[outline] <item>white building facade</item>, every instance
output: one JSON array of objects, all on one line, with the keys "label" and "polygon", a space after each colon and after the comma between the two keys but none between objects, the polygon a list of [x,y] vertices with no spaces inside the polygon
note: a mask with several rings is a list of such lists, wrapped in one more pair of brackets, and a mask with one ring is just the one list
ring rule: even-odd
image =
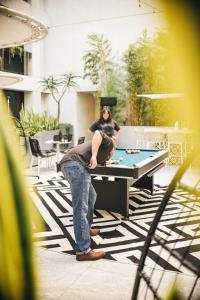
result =
[{"label": "white building facade", "polygon": [[[9,7],[26,13],[40,20],[48,26],[48,35],[42,40],[24,47],[33,54],[29,62],[29,76],[23,76],[23,81],[7,87],[5,89],[24,91],[24,107],[26,111],[32,108],[35,112],[42,113],[47,110],[51,115],[56,116],[57,108],[56,104],[48,93],[43,93],[39,82],[41,79],[50,75],[60,75],[64,73],[72,72],[80,76],[83,76],[83,62],[82,58],[88,48],[87,40],[88,35],[93,33],[102,34],[110,41],[113,55],[120,57],[130,44],[135,42],[142,34],[145,28],[151,36],[158,29],[164,26],[163,21],[163,14],[160,12],[159,1],[151,1],[125,0],[60,0],[56,1],[50,0],[33,0],[28,2],[20,0],[15,1],[10,0],[0,1],[0,3]],[[89,126],[95,119],[95,103],[93,95],[95,88],[89,80],[80,79],[76,91],[72,90],[64,96],[61,102],[61,112],[60,123],[72,123],[74,130],[74,141],[77,141],[79,136],[87,136],[87,130]]]}]

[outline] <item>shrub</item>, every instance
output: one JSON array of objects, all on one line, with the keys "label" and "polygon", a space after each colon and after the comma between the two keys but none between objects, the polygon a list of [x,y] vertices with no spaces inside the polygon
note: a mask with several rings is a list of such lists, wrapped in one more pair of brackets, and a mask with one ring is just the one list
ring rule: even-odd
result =
[{"label": "shrub", "polygon": [[[55,118],[49,115],[50,114],[46,112],[45,111],[43,115],[39,115],[38,113],[34,113],[33,110],[29,110],[31,111],[25,113],[23,109],[22,109],[20,113],[20,121],[24,129],[25,134],[26,136],[33,135],[39,132],[43,131],[47,131],[52,130],[59,129],[59,125],[57,121],[57,118]],[[19,131],[19,135],[21,135],[20,129]]]}]

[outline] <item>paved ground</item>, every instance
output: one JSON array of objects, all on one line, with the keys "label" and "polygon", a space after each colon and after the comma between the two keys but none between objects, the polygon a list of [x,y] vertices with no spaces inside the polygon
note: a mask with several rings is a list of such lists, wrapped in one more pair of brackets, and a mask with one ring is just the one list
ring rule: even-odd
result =
[{"label": "paved ground", "polygon": [[[56,300],[54,299],[65,300],[77,299],[84,300],[120,300],[131,299],[132,290],[137,266],[133,264],[121,263],[104,259],[92,262],[78,262],[75,260],[75,256],[59,253],[54,250],[49,250],[37,247],[36,252],[40,288],[39,293],[39,299]],[[155,176],[155,184],[167,185],[170,181],[176,171],[176,167],[166,167],[158,171]],[[181,275],[180,277],[183,293],[191,281],[194,280],[193,276],[187,275]],[[166,279],[166,283],[162,288],[164,295],[169,287],[170,282],[172,282],[173,278],[176,274],[170,271],[165,273]],[[42,169],[41,178],[51,177],[56,174],[54,170],[48,170]],[[150,300],[151,299],[150,295],[141,295],[140,299]],[[155,281],[157,273],[159,276],[159,269],[155,275]],[[36,181],[33,177],[31,180]]]}]

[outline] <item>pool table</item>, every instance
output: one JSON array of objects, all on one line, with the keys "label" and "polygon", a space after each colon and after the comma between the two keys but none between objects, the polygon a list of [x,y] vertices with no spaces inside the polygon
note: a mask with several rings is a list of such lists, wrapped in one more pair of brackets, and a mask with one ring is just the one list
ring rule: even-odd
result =
[{"label": "pool table", "polygon": [[164,166],[164,162],[168,155],[168,150],[145,150],[141,149],[139,153],[129,154],[127,153],[126,149],[116,149],[112,159],[116,164],[99,165],[94,169],[90,171],[92,178],[92,183],[97,193],[97,200],[95,205],[95,209],[103,209],[119,213],[123,215],[126,220],[129,215],[129,187],[132,186],[138,188],[142,188],[149,189],[153,194],[153,174],[159,169]]}]

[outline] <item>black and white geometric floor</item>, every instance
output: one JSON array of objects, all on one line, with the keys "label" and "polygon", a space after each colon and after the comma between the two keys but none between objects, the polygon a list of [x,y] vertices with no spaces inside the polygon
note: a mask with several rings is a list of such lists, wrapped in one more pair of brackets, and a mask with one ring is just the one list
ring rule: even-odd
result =
[{"label": "black and white geometric floor", "polygon": [[[122,220],[120,214],[102,210],[95,211],[94,220],[94,226],[101,229],[100,235],[92,238],[92,248],[105,251],[107,259],[119,261],[125,263],[138,263],[145,240],[146,236],[161,200],[167,188],[156,185],[153,196],[146,190],[135,190],[130,191],[130,202],[129,209],[130,217],[128,221]],[[74,236],[72,218],[71,196],[69,186],[66,180],[61,176],[57,176],[49,180],[40,181],[32,186],[31,191],[35,212],[41,215],[45,224],[45,230],[41,232],[38,228],[37,224],[34,224],[35,238],[36,245],[43,247],[50,248],[65,253],[74,254]],[[177,190],[165,210],[162,217],[157,230],[157,234],[163,238],[168,240],[168,246],[172,245],[176,250],[181,252],[188,251],[188,245],[190,245],[188,257],[192,264],[200,267],[200,202],[193,201],[187,202],[187,193]],[[180,268],[179,264],[174,258],[170,260],[164,251],[160,254],[160,247],[155,242],[146,261],[146,265],[150,267],[154,266],[155,261],[160,268],[175,271],[179,270],[184,272],[184,267]]]}]

